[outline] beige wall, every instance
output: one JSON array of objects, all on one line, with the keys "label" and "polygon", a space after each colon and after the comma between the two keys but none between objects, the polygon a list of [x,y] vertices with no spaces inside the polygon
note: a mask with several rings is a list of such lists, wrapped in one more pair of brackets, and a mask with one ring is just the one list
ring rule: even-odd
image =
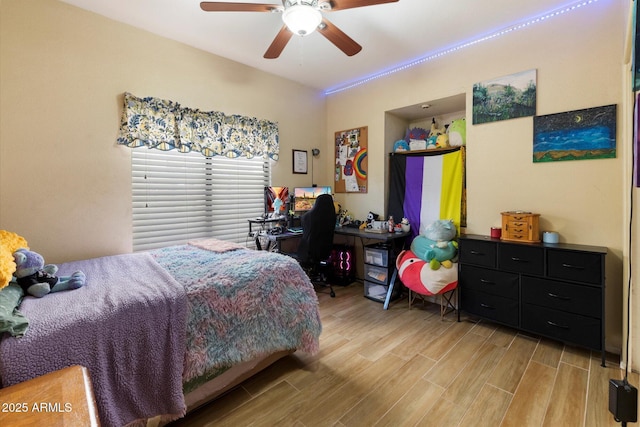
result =
[{"label": "beige wall", "polygon": [[[541,115],[622,102],[622,64],[627,2],[620,0],[602,2],[456,52],[413,68],[328,97],[327,142],[334,131],[357,126],[369,126],[369,194],[337,195],[343,205],[360,217],[368,211],[382,212],[386,210],[384,172],[387,156],[385,145],[384,111],[465,93],[467,97],[467,135],[468,233],[488,234],[491,226],[500,225],[500,211],[519,209],[541,213],[541,229],[559,231],[562,241],[608,247],[606,315],[607,349],[620,352],[621,345],[623,265],[625,214],[623,207],[623,162],[627,160],[620,148],[630,141],[625,132],[618,131],[618,157],[614,159],[592,160],[532,164],[533,119],[529,117],[481,125],[471,125],[472,87],[474,83],[530,69],[537,69],[537,114]],[[617,116],[622,117],[620,104]]]},{"label": "beige wall", "polygon": [[325,101],[321,94],[300,85],[212,55],[53,0],[2,0],[0,28],[0,90],[0,228],[14,231],[26,237],[31,247],[42,253],[49,262],[57,263],[69,260],[131,251],[130,149],[115,144],[120,118],[123,92],[128,91],[138,96],[152,96],[173,100],[189,107],[257,117],[279,122],[281,157],[274,168],[274,185],[311,185],[311,175],[292,175],[291,149],[319,146],[323,137]]}]

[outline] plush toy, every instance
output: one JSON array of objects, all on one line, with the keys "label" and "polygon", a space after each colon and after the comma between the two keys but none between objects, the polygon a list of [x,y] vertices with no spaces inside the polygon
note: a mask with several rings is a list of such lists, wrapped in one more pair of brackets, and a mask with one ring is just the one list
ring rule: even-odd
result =
[{"label": "plush toy", "polygon": [[411,244],[411,251],[419,258],[429,263],[431,269],[435,270],[439,269],[441,265],[446,268],[451,268],[457,256],[457,242],[454,241],[457,231],[453,221],[449,220],[436,220],[427,226],[422,234],[416,237]]},{"label": "plush toy", "polygon": [[449,142],[449,138],[448,134],[444,133],[437,136],[435,146],[436,144],[436,148],[445,148],[450,146]]},{"label": "plush toy", "polygon": [[419,258],[410,250],[402,250],[396,259],[396,266],[398,270],[398,276],[406,287],[422,295],[434,295],[455,289],[458,283],[458,277],[457,270],[452,268],[445,268],[433,270],[429,267],[429,263]]},{"label": "plush toy", "polygon": [[273,217],[271,218],[279,218],[281,215],[281,210],[283,206],[283,202],[280,198],[276,197],[273,203],[274,211],[271,216]]},{"label": "plush toy", "polygon": [[11,281],[13,274],[16,270],[16,265],[12,253],[21,248],[28,248],[26,240],[15,233],[4,230],[0,230],[0,289],[4,288]]},{"label": "plush toy", "polygon": [[379,215],[375,213],[370,211],[367,215],[366,219],[360,224],[359,228],[362,229],[371,228],[372,226],[373,221],[377,221],[379,219]]},{"label": "plush toy", "polygon": [[366,222],[367,225],[372,223],[374,221],[379,219],[379,215],[370,211],[367,215]]},{"label": "plush toy", "polygon": [[412,140],[424,140],[428,137],[429,133],[426,129],[417,127],[415,128],[408,129],[405,135],[405,140],[406,142],[410,142]]},{"label": "plush toy", "polygon": [[427,140],[426,150],[427,149],[433,149],[437,148],[437,142],[438,136],[436,135],[432,136],[430,136]]},{"label": "plush toy", "polygon": [[466,122],[465,118],[460,118],[462,119],[453,120],[448,128],[449,140],[449,144],[452,146],[462,146],[466,144]]},{"label": "plush toy", "polygon": [[394,143],[393,151],[396,152],[401,152],[410,151],[410,147],[408,142],[403,139],[399,140]]},{"label": "plush toy", "polygon": [[438,128],[436,123],[435,118],[432,118],[432,122],[431,127],[429,134],[429,137],[438,136],[438,135],[446,133],[446,128]]},{"label": "plush toy", "polygon": [[414,140],[412,139],[409,143],[409,150],[412,151],[423,150],[427,148],[427,141],[425,140]]},{"label": "plush toy", "polygon": [[428,149],[443,148],[448,146],[448,137],[443,136],[446,135],[446,128],[438,128],[436,123],[435,118],[433,118],[431,128],[427,140],[426,148]]},{"label": "plush toy", "polygon": [[343,209],[340,204],[334,201],[334,207],[336,210],[336,219],[337,225],[342,226],[346,226],[350,224],[354,221],[354,217],[347,209]]},{"label": "plush toy", "polygon": [[57,266],[53,264],[44,265],[44,257],[37,253],[26,249],[19,249],[13,253],[14,260],[17,268],[14,274],[18,283],[26,293],[39,298],[44,296],[49,293],[80,288],[85,284],[86,278],[85,274],[81,271],[76,271],[70,276],[59,277],[55,275],[58,270]]},{"label": "plush toy", "polygon": [[425,149],[427,145],[426,140],[429,134],[427,130],[422,128],[416,127],[407,130],[405,137],[405,141],[409,144],[409,150],[412,151],[417,150],[421,150]]}]

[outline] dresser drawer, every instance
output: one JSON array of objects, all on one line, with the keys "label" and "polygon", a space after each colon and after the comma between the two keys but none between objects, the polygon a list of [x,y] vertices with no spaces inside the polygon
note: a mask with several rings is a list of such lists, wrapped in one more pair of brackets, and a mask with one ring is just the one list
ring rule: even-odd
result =
[{"label": "dresser drawer", "polygon": [[460,288],[460,294],[461,308],[465,311],[485,318],[516,327],[518,326],[519,312],[518,308],[519,304],[518,300],[511,299],[472,290],[464,288]]},{"label": "dresser drawer", "polygon": [[461,288],[474,290],[513,299],[518,299],[518,275],[513,273],[504,272],[477,267],[466,265],[460,265],[460,275],[459,279]]},{"label": "dresser drawer", "polygon": [[575,285],[557,281],[523,276],[521,283],[521,298],[523,303],[537,305],[581,315],[600,318],[602,310],[602,295],[601,288],[595,287]]},{"label": "dresser drawer", "polygon": [[550,277],[588,283],[598,285],[602,284],[602,255],[596,253],[592,253],[547,249],[547,275]]},{"label": "dresser drawer", "polygon": [[462,263],[495,268],[496,264],[496,260],[497,246],[494,242],[477,240],[463,239],[459,239],[459,262]]},{"label": "dresser drawer", "polygon": [[513,244],[502,244],[498,251],[498,267],[502,270],[535,275],[544,275],[544,249],[538,246],[534,246]]},{"label": "dresser drawer", "polygon": [[502,238],[505,240],[529,242],[531,241],[528,234],[522,234],[515,232],[508,232],[504,234]]},{"label": "dresser drawer", "polygon": [[601,329],[601,321],[598,319],[565,312],[528,304],[522,304],[522,320],[521,327],[526,330],[563,341],[568,342],[598,350],[602,350]]},{"label": "dresser drawer", "polygon": [[529,222],[515,221],[508,221],[506,225],[507,226],[502,229],[506,231],[503,238],[514,240],[518,240],[529,241],[530,239],[529,226]]}]

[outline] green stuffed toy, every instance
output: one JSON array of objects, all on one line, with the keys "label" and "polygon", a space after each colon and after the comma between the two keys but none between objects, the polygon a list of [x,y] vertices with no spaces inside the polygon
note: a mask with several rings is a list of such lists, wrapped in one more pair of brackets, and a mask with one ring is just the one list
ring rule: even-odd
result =
[{"label": "green stuffed toy", "polygon": [[466,144],[466,122],[465,118],[460,118],[462,119],[453,120],[447,130],[449,135],[449,146],[462,146]]},{"label": "green stuffed toy", "polygon": [[76,271],[70,276],[59,277],[54,275],[58,272],[58,267],[53,264],[45,265],[43,257],[38,253],[25,249],[20,249],[12,253],[17,267],[14,275],[17,279],[17,283],[21,286],[25,293],[40,298],[52,292],[76,289],[81,287],[85,284],[86,278],[85,274],[81,271]]},{"label": "green stuffed toy", "polygon": [[436,220],[425,228],[424,232],[416,237],[411,244],[411,251],[415,253],[417,257],[429,263],[431,270],[438,270],[441,265],[446,268],[451,268],[457,257],[457,242],[454,241],[457,231],[453,221],[449,220]]}]

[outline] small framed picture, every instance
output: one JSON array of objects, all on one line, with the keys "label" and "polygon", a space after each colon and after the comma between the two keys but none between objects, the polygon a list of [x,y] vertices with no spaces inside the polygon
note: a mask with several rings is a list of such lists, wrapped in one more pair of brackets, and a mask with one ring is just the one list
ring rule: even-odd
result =
[{"label": "small framed picture", "polygon": [[307,158],[307,150],[297,150],[293,149],[293,173],[298,174],[307,174],[308,167]]}]

